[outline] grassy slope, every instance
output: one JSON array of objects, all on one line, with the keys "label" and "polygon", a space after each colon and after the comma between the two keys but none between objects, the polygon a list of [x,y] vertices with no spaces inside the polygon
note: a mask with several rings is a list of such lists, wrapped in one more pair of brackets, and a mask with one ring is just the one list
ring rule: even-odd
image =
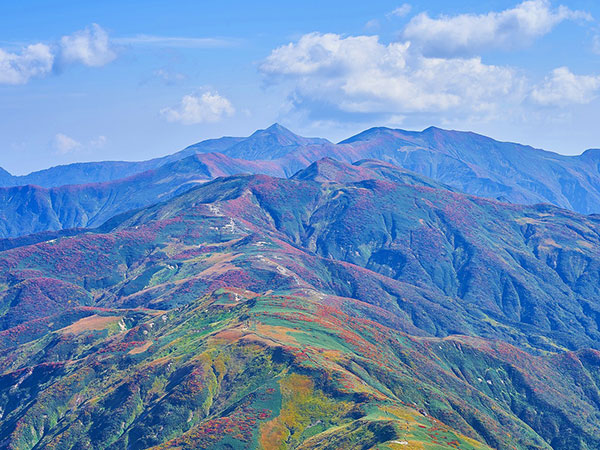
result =
[{"label": "grassy slope", "polygon": [[[3,359],[0,396],[4,413],[1,431],[8,449],[84,448],[88,444],[95,448],[226,448],[226,443],[236,448],[400,448],[398,442],[409,442],[409,448],[488,448],[477,442],[487,441],[493,448],[545,449],[551,447],[525,423],[528,414],[538,414],[543,427],[553,422],[552,410],[560,408],[573,416],[561,424],[564,428],[553,443],[556,448],[594,448],[593,408],[583,406],[578,397],[586,372],[598,370],[598,354],[569,354],[560,358],[532,356],[506,344],[467,337],[440,338],[414,338],[361,316],[361,304],[355,300],[317,296],[260,295],[237,289],[218,289],[214,294],[172,311],[126,310],[106,311],[51,333],[16,350],[10,361]],[[589,422],[574,435],[567,429]],[[585,438],[590,447],[579,447]]]},{"label": "grassy slope", "polygon": [[[115,220],[111,229],[12,249],[0,254],[0,302],[3,320],[0,335],[2,379],[0,437],[14,448],[84,448],[87,441],[101,448],[145,448],[153,445],[200,446],[203,439],[215,446],[257,446],[261,435],[302,448],[350,448],[351,444],[401,446],[393,441],[434,444],[456,439],[462,448],[485,448],[460,437],[465,435],[496,448],[596,448],[599,443],[599,357],[595,350],[563,351],[561,347],[579,348],[594,341],[594,329],[577,310],[594,306],[594,280],[598,246],[596,221],[555,209],[511,207],[442,191],[377,182],[343,185],[271,179],[267,177],[237,177],[211,183],[164,204]],[[533,286],[534,292],[516,290],[519,304],[533,304],[532,318],[557,322],[552,309],[560,302],[569,330],[527,322],[527,314],[511,317],[509,293],[494,297],[492,288],[505,277]],[[586,265],[585,275],[569,277],[569,261]],[[563,280],[552,301],[542,292],[558,278]],[[229,430],[225,442],[210,438]],[[40,292],[44,292],[44,308],[39,308]],[[204,294],[226,287],[207,299]]]},{"label": "grassy slope", "polygon": [[[415,380],[403,353],[420,350],[422,343],[358,317],[349,329],[340,328],[338,321],[348,316],[317,298],[280,296],[261,296],[245,291],[224,289],[168,314],[137,310],[138,320],[130,321],[131,311],[104,312],[115,321],[80,321],[74,326],[56,331],[19,349],[12,364],[4,363],[4,375],[0,380],[4,430],[9,448],[83,448],[87,443],[96,448],[146,448],[157,444],[158,448],[224,448],[227,443],[237,448],[278,448],[282,445],[305,448],[395,448],[394,440],[425,448],[450,448],[477,449],[486,447],[453,431],[426,412],[431,408],[447,408],[448,419],[462,420],[449,406],[447,398],[468,407],[457,395],[440,394],[435,387]],[[389,338],[397,344],[387,352],[388,378],[380,381],[373,373],[381,370],[376,340]],[[509,448],[508,430],[496,425],[495,438]],[[521,423],[515,428],[540,444],[520,448],[547,448]],[[465,431],[477,437],[477,431],[463,421]],[[19,368],[25,361],[34,363],[29,369]],[[117,327],[125,321],[129,322],[127,331]],[[403,392],[405,383],[415,392]],[[11,389],[16,380],[21,389]]]}]

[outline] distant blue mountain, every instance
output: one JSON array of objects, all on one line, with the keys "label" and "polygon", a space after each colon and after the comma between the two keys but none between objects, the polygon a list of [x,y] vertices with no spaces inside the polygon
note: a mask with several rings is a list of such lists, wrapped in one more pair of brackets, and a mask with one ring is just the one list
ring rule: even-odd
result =
[{"label": "distant blue mountain", "polygon": [[101,183],[120,179],[165,165],[195,154],[202,153],[220,152],[230,147],[245,138],[223,137],[224,138],[206,140],[188,147],[174,154],[146,161],[134,162],[112,161],[77,163],[57,166],[20,176],[14,176],[0,167],[0,187],[31,185],[49,188],[67,185],[74,185],[92,183]]},{"label": "distant blue mountain", "polygon": [[89,183],[77,185],[68,185],[48,188],[32,185],[6,187],[0,189],[0,238],[15,237],[40,232],[82,227],[96,227],[118,214],[167,200],[199,184],[220,177],[243,173],[264,173],[272,175],[282,175],[276,166],[271,170],[267,164],[259,164],[251,161],[237,160],[218,153],[205,154],[194,154],[150,170],[121,179],[102,183]]},{"label": "distant blue mountain", "polygon": [[349,147],[362,156],[386,161],[427,176],[467,193],[514,203],[530,204],[537,203],[549,203],[585,214],[600,212],[600,150],[589,150],[578,156],[565,156],[523,145],[498,141],[475,133],[443,130],[431,127],[421,132],[410,132],[385,128],[373,128],[341,142],[338,146]]},{"label": "distant blue mountain", "polygon": [[[288,177],[318,161],[304,176],[313,176],[320,181],[326,181],[330,172],[349,180],[356,176],[382,178],[394,175],[397,181],[409,183],[422,176],[458,191],[517,204],[549,203],[585,214],[600,213],[600,150],[589,150],[578,156],[566,156],[514,143],[501,142],[475,133],[452,131],[431,127],[419,132],[378,127],[367,130],[337,144],[321,138],[306,138],[297,135],[279,124],[275,124],[248,137],[226,137],[199,142],[171,155],[142,162],[110,162],[82,163],[59,166],[22,176],[13,176],[0,168],[0,230],[0,237],[22,236],[31,233],[81,227],[97,226],[114,215],[170,198],[196,184],[218,177],[246,173]],[[376,160],[405,170],[403,174],[378,167],[376,171],[354,163],[365,160]],[[336,161],[354,164],[342,171],[334,170]]]},{"label": "distant blue mountain", "polygon": [[236,158],[252,160],[273,160],[282,158],[302,148],[310,146],[317,146],[325,149],[333,145],[329,140],[320,138],[307,138],[299,136],[279,124],[276,123],[271,126],[263,130],[258,130],[249,137],[222,151],[226,155]]}]

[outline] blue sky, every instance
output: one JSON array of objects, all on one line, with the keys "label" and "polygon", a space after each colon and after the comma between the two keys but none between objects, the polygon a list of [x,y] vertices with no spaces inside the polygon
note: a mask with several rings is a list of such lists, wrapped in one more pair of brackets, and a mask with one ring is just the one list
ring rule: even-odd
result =
[{"label": "blue sky", "polygon": [[567,154],[578,154],[587,148],[600,147],[600,128],[597,124],[600,108],[600,5],[592,0],[465,1],[356,1],[253,2],[145,1],[36,1],[2,2],[0,11],[0,166],[16,174],[76,161],[105,160],[140,160],[171,153],[203,139],[225,135],[247,135],[276,121],[298,133],[339,140],[375,125],[419,130],[431,125],[479,132],[501,140],[516,141]]}]

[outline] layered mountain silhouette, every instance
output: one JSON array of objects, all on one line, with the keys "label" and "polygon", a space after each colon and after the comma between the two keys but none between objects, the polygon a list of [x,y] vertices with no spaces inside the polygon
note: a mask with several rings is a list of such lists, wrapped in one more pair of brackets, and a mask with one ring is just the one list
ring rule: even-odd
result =
[{"label": "layered mountain silhouette", "polygon": [[[48,169],[76,181],[92,173],[87,184],[6,186],[0,190],[2,234],[8,238],[0,241],[0,447],[9,449],[328,448],[600,449],[600,215],[576,212],[576,193],[583,189],[581,204],[593,209],[598,168],[594,149],[574,158],[475,135],[432,128],[419,132],[373,128],[337,145],[318,138],[301,138],[276,124],[247,138],[224,138],[200,143],[162,159],[139,163],[93,163]],[[127,176],[119,178],[111,168],[127,167]]]},{"label": "layered mountain silhouette", "polygon": [[53,231],[68,228],[97,226],[115,214],[164,200],[195,183],[207,181],[219,176],[247,173],[289,177],[314,162],[326,158],[351,163],[371,159],[382,161],[430,178],[458,191],[517,204],[548,203],[586,214],[600,212],[600,150],[589,150],[579,156],[569,157],[517,144],[504,143],[476,134],[429,128],[420,133],[382,128],[371,129],[335,145],[324,139],[300,137],[280,125],[276,124],[247,138],[226,137],[201,142],[172,155],[144,162],[115,162],[85,163],[60,166],[16,178],[5,172],[0,175],[0,183],[6,187],[0,189],[0,215],[4,220],[0,227],[0,237],[14,237],[42,231]]},{"label": "layered mountain silhouette", "polygon": [[432,127],[420,133],[378,128],[367,131],[342,142],[362,151],[372,153],[371,157],[388,161],[451,185],[464,192],[515,203],[549,203],[587,214],[600,211],[599,174],[600,150],[589,150],[579,156],[565,156],[517,144],[499,142],[478,134],[443,130]]},{"label": "layered mountain silhouette", "polygon": [[4,219],[0,223],[0,237],[14,237],[44,231],[53,231],[71,228],[99,226],[114,215],[171,198],[197,184],[211,180],[217,177],[242,173],[251,173],[264,172],[276,175],[280,174],[280,170],[267,164],[259,165],[252,161],[237,160],[218,153],[193,154],[144,172],[122,179],[100,183],[61,186],[50,188],[28,185],[0,189],[0,216]]},{"label": "layered mountain silhouette", "polygon": [[[444,185],[383,162],[364,161],[352,165],[325,158],[288,179],[259,175],[222,177],[190,189],[164,202],[116,216],[98,230],[79,230],[69,237],[46,238],[32,245],[19,245],[0,253],[1,317],[4,380],[2,438],[23,448],[46,448],[71,442],[111,442],[118,447],[241,445],[269,434],[274,441],[340,446],[366,441],[457,442],[465,448],[573,448],[600,444],[599,409],[600,353],[600,219],[551,206],[510,205],[450,191]],[[309,418],[297,426],[293,415],[298,401],[311,402]],[[368,413],[386,414],[385,433]],[[328,429],[347,428],[349,443]],[[304,431],[316,422],[321,424],[315,436]],[[306,393],[302,400],[290,394],[298,389]],[[28,390],[12,389],[18,379]],[[284,427],[285,433],[267,431],[271,427]],[[24,433],[19,422],[36,431]]]}]

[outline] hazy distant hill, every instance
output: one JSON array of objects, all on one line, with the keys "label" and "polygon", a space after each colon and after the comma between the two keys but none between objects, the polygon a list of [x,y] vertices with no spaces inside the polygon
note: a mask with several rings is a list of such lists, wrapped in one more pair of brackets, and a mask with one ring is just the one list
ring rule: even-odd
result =
[{"label": "hazy distant hill", "polygon": [[[47,231],[54,231],[85,227],[98,227],[115,215],[167,200],[201,183],[220,177],[244,173],[261,173],[276,176],[285,176],[279,165],[268,161],[253,161],[239,160],[217,153],[194,154],[159,167],[124,179],[108,182],[45,188],[30,185],[5,188],[0,188],[0,238],[9,238]],[[370,179],[386,179],[403,183],[444,188],[449,188],[422,176],[390,164],[372,160],[358,161],[352,165],[325,158],[312,164],[307,169],[297,173],[293,178],[320,181],[354,181]]]},{"label": "hazy distant hill", "polygon": [[442,130],[432,127],[419,133],[381,128],[368,130],[341,143],[349,145],[363,156],[388,161],[448,184],[464,192],[516,203],[549,203],[587,214],[600,212],[600,150],[589,150],[579,156],[565,156],[518,144],[499,142],[484,136],[472,133]]},{"label": "hazy distant hill", "polygon": [[[473,133],[444,130],[432,127],[420,132],[415,132],[382,128],[373,128],[336,144],[320,138],[305,138],[294,134],[277,123],[264,130],[259,130],[247,138],[226,137],[204,141],[171,155],[142,162],[106,162],[74,164],[55,167],[16,178],[4,171],[0,172],[0,186],[35,185],[44,187],[112,181],[153,169],[198,153],[222,153],[232,158],[255,161],[254,169],[259,173],[291,175],[315,161],[328,157],[342,161],[353,162],[365,159],[383,160],[434,179],[463,192],[514,203],[549,203],[586,214],[600,212],[600,150],[589,150],[578,156],[565,156],[518,144],[502,142]],[[224,171],[230,173],[225,166]]]},{"label": "hazy distant hill", "polygon": [[166,200],[196,185],[218,177],[242,173],[266,173],[279,176],[280,170],[276,167],[269,167],[268,163],[260,164],[250,161],[237,160],[221,154],[192,154],[191,155],[138,174],[123,179],[101,183],[94,183],[46,188],[31,185],[0,188],[0,237],[15,237],[45,231],[53,231],[81,227],[97,227],[115,215]]},{"label": "hazy distant hill", "polygon": [[49,188],[67,185],[98,183],[112,181],[124,178],[149,170],[155,169],[161,166],[198,153],[218,152],[229,147],[243,138],[223,137],[224,138],[207,140],[189,147],[171,155],[146,161],[136,162],[128,162],[114,161],[79,163],[58,166],[38,171],[22,176],[14,176],[0,168],[0,186],[5,187],[15,186],[32,185]]}]

